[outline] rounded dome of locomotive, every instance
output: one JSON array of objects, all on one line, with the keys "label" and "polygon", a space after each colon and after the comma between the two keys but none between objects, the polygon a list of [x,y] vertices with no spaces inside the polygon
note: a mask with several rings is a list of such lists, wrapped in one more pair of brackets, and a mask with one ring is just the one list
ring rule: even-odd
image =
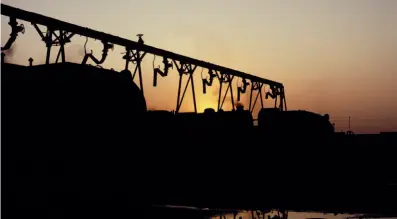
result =
[{"label": "rounded dome of locomotive", "polygon": [[42,122],[55,120],[59,122],[72,123],[85,123],[91,121],[91,126],[96,123],[102,127],[107,128],[106,124],[118,124],[117,127],[122,123],[131,124],[131,122],[141,118],[140,114],[146,112],[146,102],[143,94],[128,74],[124,70],[123,74],[113,71],[91,66],[71,63],[60,63],[58,64],[40,65],[27,67],[8,64],[3,64],[3,77],[6,82],[7,99],[11,101],[8,106],[12,108],[14,113],[18,112],[22,110],[23,117],[30,115],[37,118],[41,117]]}]

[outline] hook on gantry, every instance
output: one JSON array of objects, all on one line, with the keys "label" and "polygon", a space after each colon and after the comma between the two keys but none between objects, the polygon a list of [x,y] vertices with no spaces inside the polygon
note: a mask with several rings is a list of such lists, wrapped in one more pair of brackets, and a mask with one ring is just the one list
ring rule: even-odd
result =
[{"label": "hook on gantry", "polygon": [[153,64],[154,77],[153,80],[153,86],[156,87],[157,85],[157,75],[160,74],[160,76],[164,77],[168,75],[169,69],[172,68],[173,70],[173,66],[172,62],[169,62],[167,57],[163,57],[163,61],[162,61],[164,66],[163,68],[163,72],[160,68],[160,66],[157,68],[154,67],[155,63],[156,55],[154,55]]},{"label": "hook on gantry", "polygon": [[279,94],[278,88],[275,86],[270,86],[270,91],[272,92],[267,91],[269,92],[266,92],[265,99],[268,99],[269,95],[272,99],[275,99]]},{"label": "hook on gantry", "polygon": [[84,45],[84,49],[85,55],[83,59],[82,64],[86,64],[88,60],[88,58],[92,58],[91,59],[94,63],[98,65],[103,64],[107,57],[109,49],[114,50],[114,45],[102,40],[103,45],[102,56],[100,60],[99,60],[93,55],[93,51],[91,49],[91,53],[87,53],[87,51],[86,46],[88,41],[88,37],[86,37],[86,41]]},{"label": "hook on gantry", "polygon": [[212,71],[214,70],[209,69],[208,76],[209,74],[209,80],[207,77],[205,78],[202,77],[203,90],[203,94],[206,94],[206,86],[212,86],[213,80],[216,76],[217,78],[217,74]]},{"label": "hook on gantry", "polygon": [[248,86],[251,84],[244,78],[243,77],[242,82],[243,84],[240,86],[238,86],[237,99],[237,101],[240,101],[240,95],[241,93],[245,93],[246,91],[247,86]]},{"label": "hook on gantry", "polygon": [[25,32],[25,28],[23,24],[18,25],[18,23],[15,17],[10,17],[10,22],[8,23],[11,27],[11,32],[10,37],[4,46],[5,47],[1,47],[1,51],[7,50],[11,48],[12,45],[15,41],[18,35],[18,33],[20,33],[24,34]]}]

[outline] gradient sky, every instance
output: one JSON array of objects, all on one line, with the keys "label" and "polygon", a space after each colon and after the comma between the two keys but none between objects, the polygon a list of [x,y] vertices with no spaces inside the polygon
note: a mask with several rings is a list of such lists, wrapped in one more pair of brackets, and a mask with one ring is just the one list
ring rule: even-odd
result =
[{"label": "gradient sky", "polygon": [[[143,33],[146,44],[236,69],[262,77],[281,82],[285,85],[288,109],[301,109],[330,114],[331,120],[335,122],[337,130],[347,130],[348,115],[352,117],[352,130],[361,133],[376,133],[382,131],[397,131],[397,88],[393,83],[397,78],[397,0],[239,0],[204,0],[198,1],[166,0],[115,0],[111,1],[89,0],[2,0],[3,3],[116,35],[135,40],[138,33]],[[152,66],[153,56],[147,56],[144,65],[144,75],[145,92],[149,108],[174,110],[176,105],[177,75],[175,71],[167,78],[159,78],[158,88],[152,88]],[[26,65],[29,57],[33,57],[36,64],[44,62],[44,45],[31,25],[27,24],[27,32],[18,39],[10,61]],[[82,62],[84,38],[77,35],[68,46],[68,60],[76,62]],[[195,80],[200,111],[207,107],[216,107],[216,95],[212,90],[203,96],[200,80]],[[122,48],[116,48],[103,66],[119,70],[123,69]],[[8,19],[2,18],[2,46],[7,41],[10,29],[7,25]],[[87,45],[99,57],[102,49],[100,43],[90,40]],[[183,110],[192,110],[192,99],[188,95]],[[200,79],[200,67],[194,77]],[[156,65],[160,64],[161,58],[157,57]]]}]

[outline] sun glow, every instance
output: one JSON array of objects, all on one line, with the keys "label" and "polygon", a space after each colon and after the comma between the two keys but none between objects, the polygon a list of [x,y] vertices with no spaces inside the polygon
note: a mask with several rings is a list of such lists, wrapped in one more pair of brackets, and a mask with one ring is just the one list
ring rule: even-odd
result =
[{"label": "sun glow", "polygon": [[217,103],[216,101],[211,99],[204,98],[199,101],[198,102],[197,109],[199,113],[201,112],[205,112],[203,111],[208,108],[212,108],[216,110],[217,110]]}]

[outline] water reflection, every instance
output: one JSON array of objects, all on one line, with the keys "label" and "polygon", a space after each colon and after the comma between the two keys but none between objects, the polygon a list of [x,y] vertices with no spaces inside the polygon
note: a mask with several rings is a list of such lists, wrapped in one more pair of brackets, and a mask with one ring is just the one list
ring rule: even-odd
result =
[{"label": "water reflection", "polygon": [[[393,219],[397,219],[397,217],[383,217],[371,215],[365,215],[339,214],[335,214],[329,213],[327,214],[310,212],[300,212],[272,211],[265,211],[237,210],[215,209],[201,208],[181,206],[173,206],[167,205],[165,206],[152,206],[158,209],[154,212],[160,212],[165,213],[169,216],[175,219],[242,219],[355,219]],[[158,211],[159,209],[163,209],[167,211]]]},{"label": "water reflection", "polygon": [[[350,217],[354,215],[344,214],[337,214],[339,215],[331,214],[314,213],[304,212],[288,212],[288,219],[345,219],[348,217]],[[239,211],[236,216],[235,218],[238,219],[270,219],[274,219],[272,218],[277,219],[277,215],[279,218],[283,218],[281,214],[280,216],[277,211],[269,212],[263,214],[263,212],[255,211]],[[234,219],[234,214],[232,213],[227,213],[223,215],[223,216],[219,214],[212,216],[211,219]]]}]

